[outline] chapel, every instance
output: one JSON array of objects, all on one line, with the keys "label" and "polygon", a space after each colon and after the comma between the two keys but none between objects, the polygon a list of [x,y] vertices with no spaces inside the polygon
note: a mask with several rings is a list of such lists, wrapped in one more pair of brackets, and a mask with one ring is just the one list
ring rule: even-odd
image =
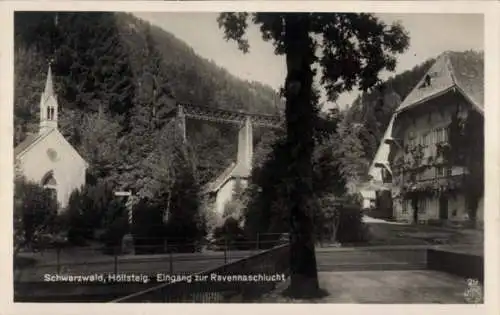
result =
[{"label": "chapel", "polygon": [[65,138],[58,129],[59,107],[53,84],[53,79],[50,65],[49,64],[45,87],[40,99],[39,111],[39,128],[38,133],[28,135],[22,142],[15,147],[14,152],[14,157],[17,164],[17,170],[29,181],[37,183],[50,190],[59,203],[59,212],[64,210],[67,206],[70,195],[74,190],[82,188],[85,184],[86,174],[88,164],[77,151]]}]

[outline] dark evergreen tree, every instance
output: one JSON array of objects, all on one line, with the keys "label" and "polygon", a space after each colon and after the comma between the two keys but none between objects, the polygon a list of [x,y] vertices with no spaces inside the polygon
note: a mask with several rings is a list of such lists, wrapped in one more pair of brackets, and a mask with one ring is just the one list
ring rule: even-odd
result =
[{"label": "dark evergreen tree", "polygon": [[201,203],[199,195],[200,191],[199,185],[193,173],[193,169],[188,161],[184,159],[179,161],[180,162],[176,168],[177,170],[175,181],[172,188],[167,216],[167,237],[177,243],[186,250],[194,250],[202,239],[206,234],[206,227],[203,215],[201,212]]}]

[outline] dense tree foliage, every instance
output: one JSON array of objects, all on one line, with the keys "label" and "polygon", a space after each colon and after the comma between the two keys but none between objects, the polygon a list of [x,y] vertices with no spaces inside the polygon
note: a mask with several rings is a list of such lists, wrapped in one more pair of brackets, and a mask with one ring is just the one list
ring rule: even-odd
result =
[{"label": "dense tree foliage", "polygon": [[[93,13],[53,12],[24,12],[15,14],[15,144],[21,142],[28,133],[38,132],[39,99],[45,83],[48,63],[52,58],[54,82],[60,108],[60,131],[90,164],[93,180],[105,179],[119,186],[137,186],[135,181],[148,171],[143,159],[151,154],[155,146],[156,137],[170,120],[168,114],[174,107],[176,101],[191,103],[205,106],[274,114],[279,103],[278,94],[270,88],[259,83],[239,80],[211,62],[201,58],[187,45],[172,35],[129,14],[98,12]],[[236,152],[236,137],[232,126],[221,126],[188,120],[188,140],[196,154],[198,179],[203,183],[213,179],[234,159]]]},{"label": "dense tree foliage", "polygon": [[[363,175],[366,168],[366,161],[358,156],[363,151],[354,129],[345,128],[344,112],[334,109],[329,112],[319,115],[316,120],[314,133],[315,145],[313,157],[313,186],[315,197],[320,204],[315,217],[314,228],[319,234],[324,229],[323,218],[333,206],[325,206],[334,196],[341,198],[349,195],[346,183],[358,180]],[[288,156],[285,144],[285,136],[281,131],[266,137],[256,149],[250,188],[245,193],[243,200],[245,204],[245,230],[248,238],[253,239],[265,233],[270,240],[276,240],[283,232],[289,232],[288,213],[286,206],[286,181],[287,163]],[[352,225],[351,230],[359,230],[358,226]],[[238,200],[233,203],[240,204],[242,200]],[[340,239],[347,239],[339,234]],[[360,222],[356,223],[361,226]]]},{"label": "dense tree foliage", "polygon": [[215,228],[214,233],[215,245],[224,248],[240,250],[246,250],[250,249],[251,243],[245,237],[243,229],[242,229],[239,221],[233,217],[228,217],[221,226]]},{"label": "dense tree foliage", "polygon": [[378,74],[384,70],[394,71],[396,64],[396,54],[403,52],[408,45],[408,37],[401,25],[396,24],[389,26],[372,14],[331,13],[223,13],[218,18],[219,24],[224,30],[225,39],[235,40],[241,50],[248,51],[249,46],[245,36],[248,20],[260,26],[263,39],[273,43],[276,53],[286,56],[287,74],[284,86],[286,101],[286,136],[285,147],[288,154],[288,168],[286,172],[286,202],[289,213],[291,252],[291,280],[290,293],[295,296],[315,295],[319,292],[313,236],[312,218],[315,208],[311,202],[313,195],[313,167],[312,158],[314,150],[314,123],[315,111],[313,83],[314,72],[313,65],[318,65],[321,72],[321,83],[325,88],[330,99],[335,100],[338,94],[358,86],[364,91],[379,83]]},{"label": "dense tree foliage", "polygon": [[74,244],[84,244],[87,240],[91,240],[95,238],[97,232],[112,222],[119,206],[114,200],[113,187],[108,183],[101,180],[94,184],[90,184],[79,190],[74,190],[70,196],[67,208],[63,216],[64,222],[67,226],[68,230],[68,240]]}]

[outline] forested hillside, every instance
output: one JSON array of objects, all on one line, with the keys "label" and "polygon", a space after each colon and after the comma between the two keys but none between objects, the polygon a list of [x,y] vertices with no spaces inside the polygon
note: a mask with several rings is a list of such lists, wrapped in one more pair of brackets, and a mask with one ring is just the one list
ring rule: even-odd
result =
[{"label": "forested hillside", "polygon": [[409,70],[394,76],[383,82],[370,92],[364,93],[357,97],[353,103],[345,113],[345,126],[357,126],[356,134],[360,141],[363,149],[362,155],[369,164],[374,157],[378,147],[392,115],[394,111],[423,76],[433,63],[435,59],[431,59]]},{"label": "forested hillside", "polygon": [[[172,35],[129,14],[121,13],[58,13],[47,13],[17,13],[15,20],[15,143],[22,141],[26,134],[37,130],[39,98],[44,85],[48,62],[52,59],[55,85],[61,110],[59,126],[62,132],[90,163],[93,177],[131,184],[142,178],[149,180],[144,162],[156,149],[159,135],[166,132],[170,119],[166,114],[173,109],[175,102],[185,102],[214,107],[265,113],[276,113],[281,105],[277,93],[270,88],[259,83],[239,80],[215,64],[196,55],[192,48]],[[412,69],[389,79],[370,92],[361,94],[344,114],[343,127],[359,140],[362,151],[357,153],[368,164],[374,156],[393,111],[432,64],[432,59]],[[222,126],[188,120],[188,138],[196,158],[196,165],[201,182],[205,182],[217,176],[236,156],[236,133],[233,126]],[[255,139],[261,139],[257,133]]]},{"label": "forested hillside", "polygon": [[[158,153],[159,141],[171,141],[164,136],[170,129],[167,113],[173,109],[176,102],[184,102],[214,107],[263,113],[277,113],[280,98],[271,88],[258,83],[242,81],[211,62],[200,57],[186,44],[172,35],[129,14],[100,12],[88,13],[70,13],[32,12],[28,13],[17,13],[15,17],[15,144],[19,143],[31,132],[36,132],[38,127],[39,101],[45,82],[48,64],[51,59],[55,88],[60,106],[59,129],[91,165],[90,174],[92,180],[106,179],[121,186],[146,186],[139,179],[147,182],[151,176],[151,157]],[[221,126],[198,122],[188,121],[188,138],[195,157],[200,182],[212,179],[225,168],[236,155],[236,133],[233,126]]]}]

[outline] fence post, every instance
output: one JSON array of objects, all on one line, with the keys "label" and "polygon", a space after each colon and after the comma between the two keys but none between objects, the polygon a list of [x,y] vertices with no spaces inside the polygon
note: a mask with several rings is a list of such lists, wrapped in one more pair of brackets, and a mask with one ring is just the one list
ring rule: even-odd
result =
[{"label": "fence post", "polygon": [[224,265],[228,264],[227,263],[227,253],[228,247],[227,249],[228,244],[227,239],[226,237],[224,240]]},{"label": "fence post", "polygon": [[115,252],[114,259],[114,272],[116,276],[118,273],[118,256]]},{"label": "fence post", "polygon": [[57,271],[58,275],[59,274],[61,270],[60,261],[60,256],[61,248],[59,247],[57,247],[56,252],[57,269]]},{"label": "fence post", "polygon": [[169,261],[170,273],[172,276],[173,272],[173,256],[171,250],[169,253]]}]

